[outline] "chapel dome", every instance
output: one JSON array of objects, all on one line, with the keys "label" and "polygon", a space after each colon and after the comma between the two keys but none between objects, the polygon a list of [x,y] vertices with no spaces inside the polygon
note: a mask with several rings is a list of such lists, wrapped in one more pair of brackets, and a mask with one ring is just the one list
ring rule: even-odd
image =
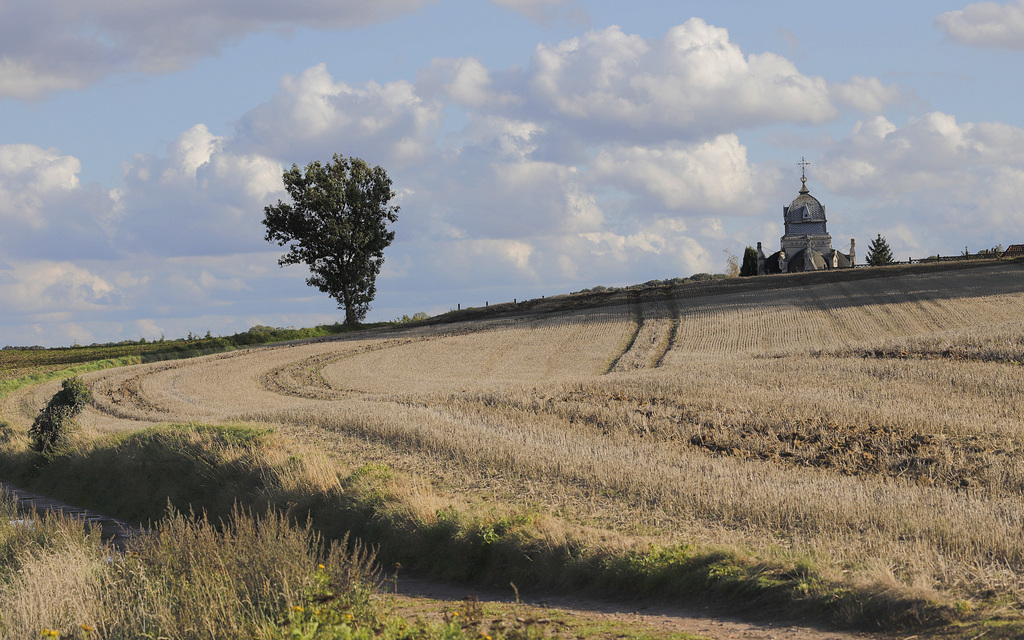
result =
[{"label": "chapel dome", "polygon": [[804,182],[799,194],[785,210],[785,221],[797,223],[811,221],[825,221],[825,208],[816,198],[809,193]]}]

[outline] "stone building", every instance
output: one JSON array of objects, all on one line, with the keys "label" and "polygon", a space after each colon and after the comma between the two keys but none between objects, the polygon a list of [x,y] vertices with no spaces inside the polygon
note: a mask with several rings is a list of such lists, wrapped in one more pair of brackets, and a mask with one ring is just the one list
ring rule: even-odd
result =
[{"label": "stone building", "polygon": [[1024,257],[1024,244],[1013,244],[1009,245],[1002,255],[1001,258],[1017,258]]},{"label": "stone building", "polygon": [[849,255],[842,253],[832,248],[831,237],[827,230],[826,208],[808,191],[805,168],[810,164],[803,160],[799,164],[802,169],[800,194],[788,205],[783,207],[785,234],[780,238],[781,249],[765,258],[761,243],[757,245],[759,274],[783,273],[854,267],[855,263],[855,240],[851,239]]}]

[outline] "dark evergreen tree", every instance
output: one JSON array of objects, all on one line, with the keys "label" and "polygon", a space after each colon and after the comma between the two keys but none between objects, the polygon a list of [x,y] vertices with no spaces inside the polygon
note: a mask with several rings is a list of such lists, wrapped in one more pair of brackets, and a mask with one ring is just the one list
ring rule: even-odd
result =
[{"label": "dark evergreen tree", "polygon": [[758,254],[755,248],[748,246],[745,249],[739,275],[743,277],[758,275]]},{"label": "dark evergreen tree", "polygon": [[278,201],[277,205],[265,207],[266,240],[282,246],[290,243],[288,252],[279,259],[280,266],[305,263],[312,274],[306,282],[334,298],[345,311],[345,324],[354,325],[364,318],[375,295],[375,281],[383,262],[383,250],[393,242],[395,232],[387,230],[387,225],[396,221],[399,208],[388,204],[395,194],[391,188],[392,182],[382,167],[369,165],[360,158],[348,158],[335,154],[331,163],[323,165],[318,161],[308,164],[304,172],[296,165],[283,173],[284,184],[292,200],[290,205]]},{"label": "dark evergreen tree", "polygon": [[885,238],[879,233],[876,238],[871,242],[865,259],[867,264],[871,266],[880,266],[892,264],[894,263],[892,252]]}]

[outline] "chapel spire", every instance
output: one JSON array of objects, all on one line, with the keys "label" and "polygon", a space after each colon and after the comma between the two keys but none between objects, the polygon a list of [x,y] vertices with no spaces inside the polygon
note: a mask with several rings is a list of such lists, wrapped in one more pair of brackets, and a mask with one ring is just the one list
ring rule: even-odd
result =
[{"label": "chapel spire", "polygon": [[803,156],[800,163],[796,164],[801,167],[802,174],[801,177],[801,188],[799,192],[801,194],[808,194],[809,192],[806,186],[806,175],[805,170],[811,163],[807,162]]}]

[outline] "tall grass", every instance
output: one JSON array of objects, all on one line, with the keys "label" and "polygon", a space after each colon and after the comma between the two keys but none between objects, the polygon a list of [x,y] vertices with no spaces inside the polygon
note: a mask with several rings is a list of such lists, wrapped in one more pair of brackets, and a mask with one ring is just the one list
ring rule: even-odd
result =
[{"label": "tall grass", "polygon": [[[320,478],[320,465],[295,452],[281,465],[274,434],[242,427],[221,428],[186,425],[151,430],[130,438],[136,445],[125,447],[115,438],[39,466],[23,460],[21,481],[38,490],[67,485],[69,476],[82,488],[81,501],[126,517],[163,508],[172,512],[156,524],[157,534],[135,539],[122,566],[113,574],[97,560],[96,540],[41,567],[25,562],[17,571],[30,582],[46,579],[59,591],[67,581],[82,580],[91,585],[72,607],[51,611],[52,602],[67,601],[49,591],[38,597],[27,582],[17,582],[11,596],[18,612],[10,620],[48,621],[52,628],[69,628],[72,619],[97,620],[109,634],[136,619],[134,629],[157,630],[170,638],[200,628],[200,637],[240,637],[293,607],[310,586],[304,540],[361,538],[374,541],[386,561],[460,580],[487,580],[531,586],[600,590],[605,592],[684,597],[713,594],[727,600],[740,598],[749,610],[784,605],[794,612],[859,626],[916,624],[949,619],[955,611],[924,596],[871,587],[851,589],[822,574],[812,562],[776,559],[767,562],[730,548],[683,544],[650,546],[588,528],[570,527],[549,515],[531,510],[466,508],[380,465],[366,465]],[[42,577],[62,562],[70,562],[73,572],[59,580]],[[198,509],[201,505],[208,515],[198,519],[182,517],[176,508]],[[160,480],[165,475],[184,479],[188,494]],[[130,486],[137,492],[126,507],[117,489]],[[262,506],[267,516],[257,520],[243,514]],[[122,603],[121,588],[143,603]],[[360,561],[346,573],[366,577]],[[205,458],[199,474],[194,466],[196,455]],[[209,521],[228,523],[214,528]],[[296,529],[289,522],[307,524]]]},{"label": "tall grass", "polygon": [[370,599],[378,584],[372,556],[358,545],[347,551],[344,542],[324,546],[308,527],[297,527],[273,512],[257,519],[237,509],[218,527],[203,518],[188,517],[172,512],[158,523],[153,533],[133,539],[123,555],[100,543],[96,533],[86,533],[80,522],[51,516],[30,522],[17,515],[9,495],[0,498],[0,535],[5,553],[0,568],[0,633],[6,638],[59,637],[284,638],[296,612],[320,599],[320,608],[346,613],[349,633],[363,626],[378,627],[384,611]]}]

